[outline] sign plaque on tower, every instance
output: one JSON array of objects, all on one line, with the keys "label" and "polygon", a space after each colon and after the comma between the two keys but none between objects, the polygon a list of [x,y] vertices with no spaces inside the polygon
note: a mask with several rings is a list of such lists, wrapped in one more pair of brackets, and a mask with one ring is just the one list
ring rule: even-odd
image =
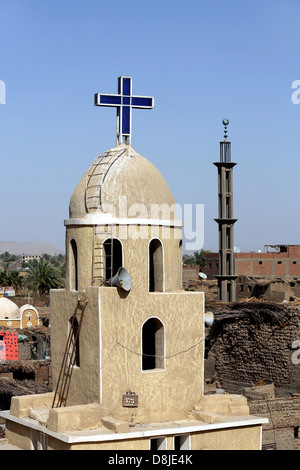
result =
[{"label": "sign plaque on tower", "polygon": [[134,392],[128,391],[122,396],[122,406],[125,407],[138,407],[138,394],[137,396]]},{"label": "sign plaque on tower", "polygon": [[94,95],[94,105],[96,106],[117,107],[117,144],[124,142],[129,145],[131,144],[131,130],[132,108],[151,109],[154,107],[154,97],[132,95],[132,77],[129,77],[122,76],[118,78],[118,94],[110,94],[98,93]]}]

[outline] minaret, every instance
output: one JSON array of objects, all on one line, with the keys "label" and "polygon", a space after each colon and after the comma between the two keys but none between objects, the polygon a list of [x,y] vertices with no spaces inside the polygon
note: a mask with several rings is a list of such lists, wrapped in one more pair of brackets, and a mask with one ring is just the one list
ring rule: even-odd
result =
[{"label": "minaret", "polygon": [[218,192],[219,196],[218,207],[218,218],[215,219],[219,227],[219,275],[217,276],[218,282],[218,300],[226,302],[233,302],[236,298],[236,276],[234,253],[234,225],[237,220],[233,218],[233,168],[236,164],[231,161],[231,142],[227,142],[227,127],[229,123],[228,119],[223,119],[224,131],[224,141],[220,143],[220,162],[213,163],[218,169]]}]

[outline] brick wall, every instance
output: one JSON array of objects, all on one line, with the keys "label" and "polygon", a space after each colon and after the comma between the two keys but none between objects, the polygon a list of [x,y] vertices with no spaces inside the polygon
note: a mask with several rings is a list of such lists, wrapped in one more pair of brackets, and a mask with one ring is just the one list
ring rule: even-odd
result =
[{"label": "brick wall", "polygon": [[300,393],[300,364],[296,364],[294,359],[297,349],[292,347],[293,343],[300,339],[300,309],[286,307],[281,314],[280,320],[276,321],[276,315],[269,317],[263,316],[262,312],[267,308],[265,304],[257,302],[256,311],[248,315],[242,314],[248,308],[240,306],[240,310],[235,310],[233,315],[229,318],[224,317],[210,306],[210,310],[215,314],[215,320],[207,336],[206,348],[207,352],[206,368],[209,368],[209,363],[214,365],[215,375],[225,390],[231,393],[241,393],[244,387],[252,386],[263,379],[268,383],[273,383],[279,396],[289,393]]},{"label": "brick wall", "polygon": [[211,278],[219,274],[219,253],[214,253],[207,252],[204,257],[206,264],[201,271]]},{"label": "brick wall", "polygon": [[38,384],[46,385],[51,388],[52,386],[52,375],[51,360],[38,361],[40,360],[33,360],[26,362],[22,361],[14,362],[11,366],[8,362],[0,368],[0,378],[5,377],[12,378],[16,380],[31,380]]},{"label": "brick wall", "polygon": [[297,445],[297,440],[294,436],[294,428],[282,428],[270,431],[263,431],[262,436],[262,447],[267,446],[271,443],[275,443],[276,450],[296,450],[295,448]]},{"label": "brick wall", "polygon": [[292,397],[290,398],[277,398],[268,400],[254,401],[255,402],[248,401],[251,414],[258,416],[266,417],[269,419],[269,423],[263,425],[262,438],[262,446],[268,446],[271,444],[276,444],[276,450],[300,450],[300,434],[298,429],[300,425],[300,397]]},{"label": "brick wall", "polygon": [[18,342],[19,360],[30,360],[32,356],[31,349],[31,344],[27,341],[20,341]]},{"label": "brick wall", "polygon": [[[294,439],[294,450],[300,450],[300,438],[298,434],[298,437]],[[300,432],[300,430],[297,431]]]},{"label": "brick wall", "polygon": [[[278,253],[273,252],[265,253],[252,253],[242,252],[234,254],[236,267],[236,275],[241,276],[276,277],[300,277],[300,246],[296,245],[292,245],[287,247],[287,251]],[[210,276],[214,276],[219,274],[219,253],[206,253],[205,256],[206,265],[203,272]]]},{"label": "brick wall", "polygon": [[277,450],[300,450],[300,347],[292,347],[294,342],[300,340],[300,308],[287,306],[266,302],[242,303],[236,304],[228,304],[223,306],[213,303],[208,306],[215,316],[215,320],[207,335],[206,345],[205,374],[206,379],[218,380],[225,392],[243,394],[244,387],[252,387],[260,381],[264,380],[275,385],[275,398],[254,401],[248,400],[251,415],[267,417],[270,423],[263,425],[262,440],[262,445],[271,448],[274,443]]},{"label": "brick wall", "polygon": [[195,280],[199,280],[199,266],[189,265],[183,265],[182,273],[183,279],[183,281]]},{"label": "brick wall", "polygon": [[272,277],[300,277],[300,259],[287,258],[285,253],[280,253],[276,254],[272,253],[237,253],[235,255],[236,271],[237,275],[252,276],[271,278]]},{"label": "brick wall", "polygon": [[47,385],[52,388],[52,378],[51,365],[51,361],[47,361],[41,362],[43,361],[37,361],[38,366],[35,369],[35,382]]}]

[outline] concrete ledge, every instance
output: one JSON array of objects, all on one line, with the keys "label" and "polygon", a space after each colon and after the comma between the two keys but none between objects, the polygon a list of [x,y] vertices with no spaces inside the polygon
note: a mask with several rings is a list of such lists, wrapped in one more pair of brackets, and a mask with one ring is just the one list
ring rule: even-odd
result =
[{"label": "concrete ledge", "polygon": [[57,408],[50,409],[47,425],[48,429],[58,433],[68,431],[82,430],[95,428],[101,426],[101,422],[103,411],[101,405],[97,404],[90,404],[86,405],[80,405]]},{"label": "concrete ledge", "polygon": [[101,421],[104,426],[109,429],[117,433],[125,433],[129,432],[129,423],[127,422],[121,421],[109,416],[110,417],[103,417]]},{"label": "concrete ledge", "polygon": [[22,450],[22,449],[16,446],[9,443],[8,439],[0,439],[0,451],[5,450]]},{"label": "concrete ledge", "polygon": [[229,415],[232,416],[246,416],[250,414],[249,407],[248,408],[247,404],[229,404],[229,409],[228,407]]},{"label": "concrete ledge", "polygon": [[48,408],[52,406],[54,396],[54,392],[50,392],[50,393],[30,395],[12,397],[10,411],[11,415],[18,417],[25,417],[29,415],[30,409],[42,408],[44,407]]},{"label": "concrete ledge", "polygon": [[220,423],[221,422],[223,418],[221,415],[211,412],[198,411],[193,413],[194,418],[195,418],[208,424]]},{"label": "concrete ledge", "polygon": [[90,430],[78,432],[66,432],[61,433],[55,432],[32,421],[27,418],[20,418],[13,416],[7,411],[0,411],[0,417],[12,422],[22,425],[31,429],[35,429],[68,444],[82,444],[88,442],[113,442],[128,439],[134,439],[155,437],[164,435],[167,436],[199,432],[210,432],[216,430],[222,430],[253,426],[261,426],[269,422],[268,418],[264,418],[252,416],[246,416],[242,419],[224,420],[220,423],[214,423],[210,424],[197,422],[197,420],[180,421],[176,422],[176,427],[173,422],[171,427],[166,423],[161,423],[161,425],[152,430],[151,425],[142,429],[144,430],[129,430],[129,433],[119,433],[105,432],[105,428]]},{"label": "concrete ledge", "polygon": [[198,404],[194,406],[193,412],[198,412],[212,413],[224,416],[249,416],[249,408],[247,402],[247,398],[241,395],[227,394],[212,394],[210,395],[204,395]]}]

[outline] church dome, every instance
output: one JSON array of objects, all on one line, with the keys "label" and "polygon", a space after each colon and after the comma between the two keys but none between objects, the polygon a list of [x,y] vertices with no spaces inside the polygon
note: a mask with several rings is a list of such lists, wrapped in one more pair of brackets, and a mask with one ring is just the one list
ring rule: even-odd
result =
[{"label": "church dome", "polygon": [[19,319],[20,315],[20,311],[17,305],[6,297],[1,297],[0,300],[0,319],[8,319],[10,320],[15,319]]},{"label": "church dome", "polygon": [[132,147],[123,143],[102,154],[96,159],[77,185],[70,200],[69,211],[70,219],[79,219],[90,217],[94,214],[112,214],[116,217],[130,218],[163,219],[172,220],[176,218],[175,212],[166,210],[155,218],[155,208],[153,214],[153,205],[164,205],[165,208],[172,207],[175,203],[173,196],[165,180],[153,164],[145,158],[134,151]]}]

